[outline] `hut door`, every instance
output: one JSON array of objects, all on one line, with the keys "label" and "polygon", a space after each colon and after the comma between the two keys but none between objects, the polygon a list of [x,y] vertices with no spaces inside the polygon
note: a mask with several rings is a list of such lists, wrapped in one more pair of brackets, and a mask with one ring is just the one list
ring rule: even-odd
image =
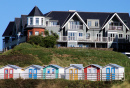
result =
[{"label": "hut door", "polygon": [[32,69],[29,69],[29,78],[32,78]]},{"label": "hut door", "polygon": [[74,80],[78,80],[78,69],[75,69],[74,72]]},{"label": "hut door", "polygon": [[106,80],[110,80],[110,68],[106,68]]},{"label": "hut door", "polygon": [[[34,69],[33,74],[33,79],[37,79],[37,69]],[[41,75],[41,74],[40,73],[40,75]]]},{"label": "hut door", "polygon": [[115,80],[115,68],[111,68],[112,78],[112,80]]},{"label": "hut door", "polygon": [[9,69],[9,78],[13,78],[13,69]]},{"label": "hut door", "polygon": [[4,69],[4,79],[8,79],[8,69]]},{"label": "hut door", "polygon": [[73,80],[73,69],[70,69],[69,72],[69,79],[72,80]]}]

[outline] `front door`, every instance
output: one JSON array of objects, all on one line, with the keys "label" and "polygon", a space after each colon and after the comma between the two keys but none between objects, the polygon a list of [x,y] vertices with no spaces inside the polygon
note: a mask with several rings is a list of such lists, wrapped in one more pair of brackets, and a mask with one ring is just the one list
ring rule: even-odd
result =
[{"label": "front door", "polygon": [[33,79],[37,79],[37,69],[34,69],[33,74]]},{"label": "front door", "polygon": [[78,80],[78,69],[75,69],[74,72],[74,80]]},{"label": "front door", "polygon": [[70,69],[69,72],[69,79],[72,80],[73,80],[73,69]]},{"label": "front door", "polygon": [[29,69],[29,78],[32,79],[32,69]]},{"label": "front door", "polygon": [[115,68],[111,68],[112,78],[112,80],[115,80]]},{"label": "front door", "polygon": [[13,78],[13,69],[9,69],[9,78]]},{"label": "front door", "polygon": [[4,69],[4,79],[8,79],[8,69]]},{"label": "front door", "polygon": [[106,68],[106,80],[109,81],[110,79],[110,68]]}]

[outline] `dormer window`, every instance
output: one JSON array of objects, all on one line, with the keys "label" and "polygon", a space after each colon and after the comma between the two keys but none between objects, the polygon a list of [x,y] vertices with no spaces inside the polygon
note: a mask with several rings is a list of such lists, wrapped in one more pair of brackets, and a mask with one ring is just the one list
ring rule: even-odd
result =
[{"label": "dormer window", "polygon": [[87,19],[87,24],[89,28],[99,28],[99,19]]},{"label": "dormer window", "polygon": [[39,18],[36,18],[36,25],[39,25]]},{"label": "dormer window", "polygon": [[30,25],[33,25],[33,18],[30,18]]},{"label": "dormer window", "polygon": [[91,27],[91,21],[88,21],[88,27]]}]

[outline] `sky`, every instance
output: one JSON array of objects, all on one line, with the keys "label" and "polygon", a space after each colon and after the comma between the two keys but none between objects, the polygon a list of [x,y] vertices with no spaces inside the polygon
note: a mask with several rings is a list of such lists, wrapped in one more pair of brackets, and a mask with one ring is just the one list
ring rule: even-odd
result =
[{"label": "sky", "polygon": [[20,17],[22,15],[28,15],[33,8],[34,6],[38,6],[39,8],[42,12],[44,14],[51,11],[62,11],[75,10],[79,11],[94,12],[122,12],[129,13],[130,15],[130,0],[0,0],[0,52],[2,49],[3,43],[2,39],[3,39],[2,35],[4,32],[10,21],[14,21],[14,20],[16,17]]}]

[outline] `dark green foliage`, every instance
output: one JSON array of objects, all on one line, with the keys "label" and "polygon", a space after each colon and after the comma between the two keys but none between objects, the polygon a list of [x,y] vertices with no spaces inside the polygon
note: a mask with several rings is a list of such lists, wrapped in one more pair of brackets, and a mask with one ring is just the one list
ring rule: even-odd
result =
[{"label": "dark green foliage", "polygon": [[49,48],[54,48],[54,47],[56,44],[57,39],[59,38],[57,34],[52,32],[51,30],[51,35],[49,35],[49,33],[46,29],[45,33],[46,37],[40,36],[42,35],[36,36],[31,36],[28,42],[28,43],[33,44],[44,47]]},{"label": "dark green foliage", "polygon": [[34,80],[36,79],[24,79],[26,80],[21,79],[17,79],[15,80],[11,79],[7,79],[5,80],[0,80],[0,88],[111,88],[112,86],[112,85],[116,84],[120,84],[124,82],[120,81],[113,81],[109,82],[93,81],[81,80],[73,81],[61,79],[52,79],[52,80],[50,79],[46,80],[40,79],[36,80],[38,79]]}]

